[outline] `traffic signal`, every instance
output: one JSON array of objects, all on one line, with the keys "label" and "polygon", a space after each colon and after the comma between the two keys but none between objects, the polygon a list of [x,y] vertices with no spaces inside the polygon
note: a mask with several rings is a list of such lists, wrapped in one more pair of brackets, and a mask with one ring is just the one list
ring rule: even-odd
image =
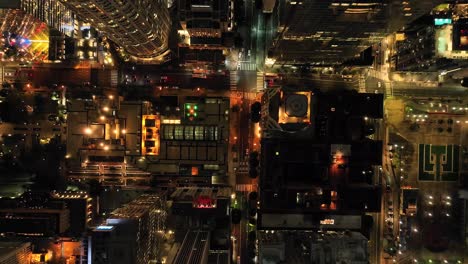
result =
[{"label": "traffic signal", "polygon": [[186,103],[185,105],[185,109],[186,117],[191,120],[192,120],[198,116],[198,105],[193,103]]}]

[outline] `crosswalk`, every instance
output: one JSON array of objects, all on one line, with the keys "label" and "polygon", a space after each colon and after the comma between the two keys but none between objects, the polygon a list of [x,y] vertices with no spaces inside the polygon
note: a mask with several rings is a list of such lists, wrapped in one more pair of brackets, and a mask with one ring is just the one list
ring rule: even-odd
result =
[{"label": "crosswalk", "polygon": [[237,71],[230,71],[230,90],[233,91],[237,91],[237,87],[239,78],[238,73]]},{"label": "crosswalk", "polygon": [[261,72],[257,72],[256,85],[256,87],[257,91],[261,90],[265,88],[264,85],[265,87],[265,81],[264,74]]},{"label": "crosswalk", "polygon": [[257,69],[256,65],[257,64],[246,61],[242,61],[238,62],[237,70],[246,71],[256,71]]},{"label": "crosswalk", "polygon": [[392,83],[388,81],[389,82],[385,82],[385,97],[388,98],[393,96],[393,88]]},{"label": "crosswalk", "polygon": [[251,184],[237,184],[236,187],[236,191],[241,192],[251,192],[255,191],[255,187]]},{"label": "crosswalk", "polygon": [[231,90],[230,97],[235,97],[240,99],[255,100],[257,99],[258,93],[252,92],[243,92],[243,93],[239,91],[235,90]]},{"label": "crosswalk", "polygon": [[358,90],[359,88],[359,93],[365,93],[366,91],[366,79],[364,75],[360,75],[358,82],[359,87]]}]

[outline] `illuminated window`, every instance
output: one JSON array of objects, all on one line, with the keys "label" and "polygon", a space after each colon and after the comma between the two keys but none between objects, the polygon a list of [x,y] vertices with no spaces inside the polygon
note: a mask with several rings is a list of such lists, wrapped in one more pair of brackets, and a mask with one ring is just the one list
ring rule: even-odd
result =
[{"label": "illuminated window", "polygon": [[202,126],[196,126],[195,129],[195,140],[203,140],[204,138],[204,127]]},{"label": "illuminated window", "polygon": [[183,140],[184,138],[184,127],[182,126],[175,126],[174,137],[175,140]]},{"label": "illuminated window", "polygon": [[184,139],[187,140],[194,140],[194,127],[192,126],[186,126],[184,130]]},{"label": "illuminated window", "polygon": [[205,127],[205,140],[215,140],[214,135],[214,127]]},{"label": "illuminated window", "polygon": [[204,166],[203,164],[203,169],[206,170],[219,170],[219,165],[215,164],[205,164]]},{"label": "illuminated window", "polygon": [[164,139],[170,140],[174,140],[174,126],[169,125],[165,125],[167,126],[164,126],[164,131],[163,135]]}]

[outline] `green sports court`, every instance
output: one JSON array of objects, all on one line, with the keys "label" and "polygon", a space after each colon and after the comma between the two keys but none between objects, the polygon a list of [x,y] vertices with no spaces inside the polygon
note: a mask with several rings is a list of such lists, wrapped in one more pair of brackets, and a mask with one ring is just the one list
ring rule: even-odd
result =
[{"label": "green sports court", "polygon": [[418,177],[419,181],[458,181],[459,161],[459,145],[442,145],[420,144],[418,153],[419,161],[419,173]]}]

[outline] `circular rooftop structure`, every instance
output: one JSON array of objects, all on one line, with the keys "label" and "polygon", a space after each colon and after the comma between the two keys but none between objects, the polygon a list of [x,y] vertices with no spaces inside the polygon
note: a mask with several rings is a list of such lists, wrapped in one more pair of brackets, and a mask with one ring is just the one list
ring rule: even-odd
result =
[{"label": "circular rooftop structure", "polygon": [[285,110],[286,114],[290,117],[304,117],[307,115],[308,107],[308,99],[306,95],[298,94],[291,94],[286,98],[285,103]]}]

